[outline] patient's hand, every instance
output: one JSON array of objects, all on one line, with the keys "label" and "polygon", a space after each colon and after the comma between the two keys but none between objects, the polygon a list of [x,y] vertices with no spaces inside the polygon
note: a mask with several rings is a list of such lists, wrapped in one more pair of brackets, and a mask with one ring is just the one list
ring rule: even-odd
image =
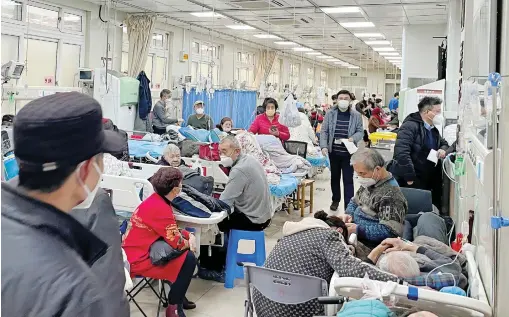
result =
[{"label": "patient's hand", "polygon": [[418,246],[414,244],[405,242],[405,241],[400,238],[389,238],[384,240],[381,244],[382,245],[387,246],[387,248],[386,252],[401,251],[405,251],[416,252],[418,248]]},{"label": "patient's hand", "polygon": [[353,223],[346,223],[346,224],[348,231],[348,235],[353,234],[351,233],[356,233],[357,227],[357,225]]},{"label": "patient's hand", "polygon": [[369,259],[375,264],[376,264],[380,256],[387,250],[388,246],[386,245],[381,244],[372,250],[368,256],[368,260]]},{"label": "patient's hand", "polygon": [[352,223],[353,219],[351,215],[347,214],[342,214],[344,215],[338,215],[338,219],[339,217],[345,224],[350,223]]}]

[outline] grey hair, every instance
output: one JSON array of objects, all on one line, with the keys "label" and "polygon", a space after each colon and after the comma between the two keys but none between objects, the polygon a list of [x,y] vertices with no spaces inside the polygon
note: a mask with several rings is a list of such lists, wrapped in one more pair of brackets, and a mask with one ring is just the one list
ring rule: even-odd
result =
[{"label": "grey hair", "polygon": [[371,171],[378,167],[385,167],[385,161],[381,154],[377,150],[366,148],[362,148],[364,149],[359,149],[352,155],[351,160],[351,164],[363,163],[367,169]]},{"label": "grey hair", "polygon": [[220,143],[222,144],[229,143],[232,148],[235,149],[241,149],[240,143],[239,142],[236,138],[236,137],[232,135],[228,135],[230,136],[227,136],[223,139],[222,139]]},{"label": "grey hair", "polygon": [[417,276],[420,274],[420,270],[419,266],[417,262],[408,252],[404,251],[394,251],[381,256],[376,265],[383,271],[388,272],[402,278],[408,278]]},{"label": "grey hair", "polygon": [[163,152],[163,156],[165,156],[169,154],[179,154],[180,156],[180,151],[179,147],[174,144],[168,144],[164,150]]},{"label": "grey hair", "polygon": [[442,101],[440,98],[436,97],[432,97],[426,96],[428,97],[424,97],[418,104],[418,109],[420,113],[424,113],[432,110],[434,106],[443,104],[442,103]]}]

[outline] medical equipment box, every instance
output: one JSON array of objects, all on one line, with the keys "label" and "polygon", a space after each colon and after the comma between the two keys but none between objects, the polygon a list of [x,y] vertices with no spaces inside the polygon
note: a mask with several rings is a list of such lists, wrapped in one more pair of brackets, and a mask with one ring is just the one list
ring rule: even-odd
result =
[{"label": "medical equipment box", "polygon": [[136,79],[131,77],[119,77],[120,87],[120,106],[136,105],[138,102],[138,98],[140,82]]}]

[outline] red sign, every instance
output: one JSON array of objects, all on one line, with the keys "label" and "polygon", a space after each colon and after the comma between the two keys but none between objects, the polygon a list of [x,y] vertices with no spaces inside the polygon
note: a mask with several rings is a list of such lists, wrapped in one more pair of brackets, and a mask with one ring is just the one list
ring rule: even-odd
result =
[{"label": "red sign", "polygon": [[55,84],[55,80],[54,76],[45,76],[44,79],[44,84],[48,86],[54,86]]},{"label": "red sign", "polygon": [[160,89],[161,85],[159,84],[155,84],[154,87],[156,89]]}]

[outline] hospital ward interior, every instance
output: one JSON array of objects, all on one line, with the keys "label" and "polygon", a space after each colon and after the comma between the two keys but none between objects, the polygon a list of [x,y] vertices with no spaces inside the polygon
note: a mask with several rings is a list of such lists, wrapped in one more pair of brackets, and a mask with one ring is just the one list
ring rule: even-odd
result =
[{"label": "hospital ward interior", "polygon": [[1,317],[354,317],[509,317],[509,251],[509,171],[509,78],[509,0],[1,0],[1,130],[2,152],[1,213]]}]

